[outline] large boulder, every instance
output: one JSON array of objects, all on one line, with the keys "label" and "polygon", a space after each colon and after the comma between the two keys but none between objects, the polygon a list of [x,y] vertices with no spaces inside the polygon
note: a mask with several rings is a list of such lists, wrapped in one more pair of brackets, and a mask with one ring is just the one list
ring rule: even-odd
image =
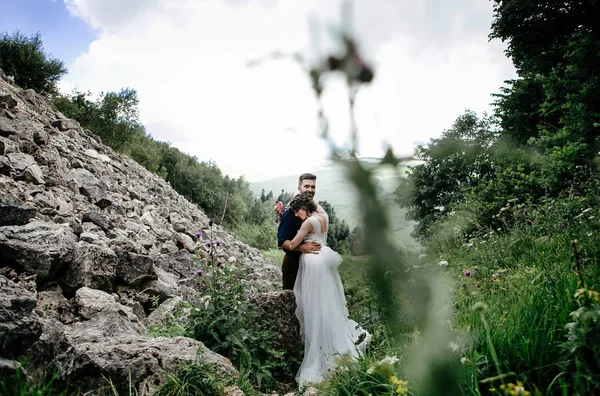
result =
[{"label": "large boulder", "polygon": [[250,301],[256,304],[264,310],[266,317],[274,323],[277,334],[276,339],[278,346],[289,354],[293,354],[297,353],[298,346],[302,344],[300,333],[300,326],[297,318],[295,314],[296,304],[294,293],[290,290],[284,290],[276,292],[269,292],[257,294],[250,296]]},{"label": "large boulder", "polygon": [[239,375],[229,360],[207,349],[202,343],[185,337],[165,338],[150,338],[143,324],[124,313],[123,307],[116,306],[111,302],[107,302],[106,308],[93,315],[90,320],[66,326],[53,319],[44,320],[44,332],[34,348],[35,365],[44,366],[58,373],[57,384],[77,387],[84,392],[107,386],[110,379],[117,391],[127,391],[132,384],[140,393],[143,388],[155,389],[164,379],[166,373],[175,371],[181,363],[189,363],[199,360],[209,363],[215,368],[217,376],[224,378]]},{"label": "large boulder", "polygon": [[42,327],[40,323],[39,318],[33,311],[36,304],[36,294],[27,290],[0,274],[0,356],[11,357],[16,357],[24,354],[29,347],[38,339],[42,331]]},{"label": "large boulder", "polygon": [[74,291],[84,286],[109,292],[113,292],[114,283],[117,271],[117,256],[111,249],[98,245],[83,241],[78,242],[73,251],[73,257],[66,269],[65,274],[58,281],[66,291]]},{"label": "large boulder", "polygon": [[0,227],[11,225],[23,225],[36,215],[37,210],[33,205],[26,203],[15,197],[9,196],[0,196]]},{"label": "large boulder", "polygon": [[54,276],[65,264],[71,260],[73,250],[77,241],[77,237],[68,225],[49,223],[41,221],[34,221],[24,225],[0,227],[0,262],[25,273],[37,274],[38,282],[42,282]]}]

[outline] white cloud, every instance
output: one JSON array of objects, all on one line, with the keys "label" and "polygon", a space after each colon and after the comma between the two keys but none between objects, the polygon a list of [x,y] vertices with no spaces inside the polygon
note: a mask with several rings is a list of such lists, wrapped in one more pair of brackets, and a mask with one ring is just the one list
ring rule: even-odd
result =
[{"label": "white cloud", "polygon": [[[203,160],[214,159],[225,173],[235,176],[245,175],[251,180],[302,172],[313,168],[327,158],[327,147],[317,134],[316,105],[307,76],[292,61],[269,61],[256,68],[246,68],[246,62],[275,51],[325,54],[335,50],[335,43],[329,34],[329,27],[340,22],[339,1],[297,0],[280,1],[204,0],[64,0],[68,9],[98,31],[98,39],[71,65],[63,86],[95,91],[117,90],[127,86],[139,90],[141,120],[155,138],[172,142],[175,146]],[[410,153],[416,141],[426,141],[448,127],[466,107],[481,112],[489,109],[490,96],[504,80],[513,76],[512,65],[503,57],[501,44],[487,42],[491,15],[491,4],[473,0],[456,1],[450,6],[444,1],[355,1],[354,27],[369,59],[376,65],[376,80],[358,95],[357,110],[362,155],[379,156],[384,142],[391,142],[399,153]],[[348,125],[348,107],[342,80],[332,75],[323,98],[331,123],[333,136],[340,145],[346,140]],[[309,20],[319,27],[317,36],[309,27]]]}]

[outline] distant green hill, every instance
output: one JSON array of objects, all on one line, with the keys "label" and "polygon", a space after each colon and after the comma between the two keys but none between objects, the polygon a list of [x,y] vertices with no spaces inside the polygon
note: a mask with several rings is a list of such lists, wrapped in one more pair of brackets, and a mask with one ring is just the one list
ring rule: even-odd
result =
[{"label": "distant green hill", "polygon": [[[316,169],[308,170],[317,176],[317,200],[325,200],[332,204],[339,218],[345,219],[351,229],[361,224],[357,213],[358,207],[355,191],[346,179],[342,165],[332,162]],[[409,236],[415,223],[405,219],[405,210],[400,208],[393,200],[393,193],[398,185],[399,179],[403,175],[410,164],[406,164],[396,172],[390,169],[382,169],[377,171],[376,178],[381,192],[381,196],[388,205],[390,218],[394,235],[399,243],[406,246],[414,246],[416,242]],[[263,189],[267,192],[272,191],[276,198],[282,189],[289,192],[297,191],[298,175],[285,175],[277,178],[250,183],[251,190],[258,196]],[[366,163],[377,161],[377,159],[360,159]]]}]

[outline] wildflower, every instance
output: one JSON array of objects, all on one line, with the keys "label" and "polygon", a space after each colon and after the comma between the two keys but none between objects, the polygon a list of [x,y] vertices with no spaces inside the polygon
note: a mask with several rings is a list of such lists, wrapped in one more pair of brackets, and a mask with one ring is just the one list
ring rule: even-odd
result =
[{"label": "wildflower", "polygon": [[212,227],[214,223],[212,219],[209,219],[208,225]]},{"label": "wildflower", "polygon": [[470,277],[471,273],[471,272],[470,270],[466,270],[464,273],[465,276]]},{"label": "wildflower", "polygon": [[197,232],[193,234],[196,238],[197,238],[201,237],[203,234],[202,232]]},{"label": "wildflower", "polygon": [[444,260],[441,261],[437,264],[441,267],[447,267],[449,265],[448,261]]},{"label": "wildflower", "polygon": [[198,276],[202,276],[204,272],[202,269],[198,269],[197,268],[196,273]]},{"label": "wildflower", "polygon": [[471,365],[471,360],[465,357],[462,357],[460,361],[462,365],[469,366]]},{"label": "wildflower", "polygon": [[203,244],[203,245],[207,247],[209,247],[213,244],[212,243],[211,241],[208,241]]},{"label": "wildflower", "polygon": [[481,283],[478,282],[476,285],[477,288],[480,288],[481,287]]},{"label": "wildflower", "polygon": [[458,352],[459,348],[459,345],[453,341],[450,341],[448,345],[449,349],[453,352]]},{"label": "wildflower", "polygon": [[474,270],[477,271],[479,270],[478,266],[474,266]]},{"label": "wildflower", "polygon": [[408,381],[398,379],[396,375],[389,376],[389,380],[392,385],[397,386],[397,387],[395,391],[397,394],[404,395],[408,394]]},{"label": "wildflower", "polygon": [[203,305],[205,310],[206,309],[207,309],[209,305],[210,299],[211,301],[211,297],[210,295],[206,295],[201,298],[199,302],[199,305]]},{"label": "wildflower", "polygon": [[216,264],[219,266],[223,264],[223,261],[220,257],[218,260],[217,258]]},{"label": "wildflower", "polygon": [[488,305],[482,302],[477,302],[472,306],[472,310],[477,312],[479,311],[483,311],[488,309]]},{"label": "wildflower", "polygon": [[236,257],[232,256],[230,258],[229,256],[229,260],[228,258],[229,263],[235,263],[237,261]]},{"label": "wildflower", "polygon": [[222,241],[218,239],[213,242],[216,246],[220,246],[222,243]]},{"label": "wildflower", "polygon": [[367,374],[372,374],[376,373],[386,378],[390,377],[394,374],[395,370],[394,365],[400,360],[395,356],[389,356],[384,358],[380,361],[373,365],[367,370]]},{"label": "wildflower", "polygon": [[527,221],[525,221],[527,225],[532,225],[532,220],[528,219],[525,220]]},{"label": "wildflower", "polygon": [[387,364],[394,365],[400,360],[395,356],[386,356],[386,357],[382,359],[379,363],[380,365],[383,364]]}]

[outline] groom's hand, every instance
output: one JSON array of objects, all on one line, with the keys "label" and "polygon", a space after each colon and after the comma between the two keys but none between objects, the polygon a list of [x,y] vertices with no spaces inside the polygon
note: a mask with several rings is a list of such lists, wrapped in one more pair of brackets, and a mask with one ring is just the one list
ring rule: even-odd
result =
[{"label": "groom's hand", "polygon": [[303,253],[317,253],[321,250],[321,246],[319,243],[310,241],[312,242],[306,242],[298,246],[295,250],[299,251]]}]

